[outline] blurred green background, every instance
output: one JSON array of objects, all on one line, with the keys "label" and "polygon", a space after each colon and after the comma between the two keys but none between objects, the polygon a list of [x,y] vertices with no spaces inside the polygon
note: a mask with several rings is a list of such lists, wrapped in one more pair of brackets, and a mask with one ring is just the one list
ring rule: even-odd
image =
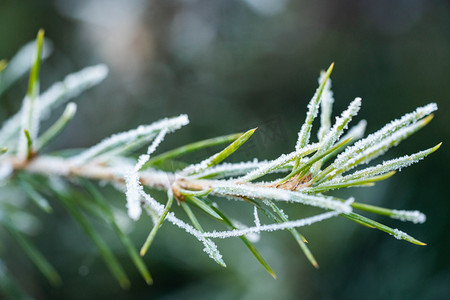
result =
[{"label": "blurred green background", "polygon": [[[448,125],[450,85],[450,2],[442,0],[362,1],[229,0],[225,1],[187,0],[148,1],[90,0],[16,1],[0,0],[0,58],[11,58],[20,47],[34,38],[39,28],[44,28],[53,45],[53,54],[43,65],[41,73],[41,91],[65,75],[90,64],[105,63],[110,67],[110,75],[104,83],[79,97],[77,117],[51,146],[52,150],[90,146],[109,134],[152,122],[164,117],[187,113],[192,124],[165,139],[161,149],[167,149],[193,141],[259,126],[260,130],[249,147],[243,149],[233,160],[259,158],[270,159],[291,150],[306,112],[306,105],[316,89],[319,71],[336,62],[332,76],[335,99],[334,111],[337,115],[357,96],[362,97],[363,105],[358,118],[368,120],[368,133],[373,132],[389,121],[430,102],[437,102],[439,109],[433,121],[424,129],[388,153],[383,159],[416,152],[444,141],[442,148],[422,162],[369,189],[358,188],[342,191],[339,195],[354,195],[359,201],[400,209],[419,209],[427,215],[426,224],[416,225],[383,218],[377,218],[428,243],[426,247],[416,246],[339,218],[302,229],[321,267],[316,271],[307,261],[288,232],[264,234],[258,247],[277,273],[277,281],[271,278],[238,240],[217,241],[229,267],[224,270],[205,255],[200,244],[173,226],[163,226],[146,259],[155,281],[153,286],[146,286],[109,229],[98,225],[107,240],[120,257],[132,279],[132,288],[127,291],[121,290],[106,268],[93,245],[61,208],[49,217],[41,213],[42,227],[33,239],[63,277],[63,285],[57,289],[50,286],[14,243],[2,242],[0,254],[20,283],[36,299],[440,299],[450,298],[449,220],[450,212]],[[1,99],[0,118],[4,120],[19,108],[28,81],[24,78]],[[150,220],[143,218],[136,224],[131,224],[130,234],[139,247],[149,230]],[[106,188],[104,192],[118,208],[124,206],[124,195]]]}]

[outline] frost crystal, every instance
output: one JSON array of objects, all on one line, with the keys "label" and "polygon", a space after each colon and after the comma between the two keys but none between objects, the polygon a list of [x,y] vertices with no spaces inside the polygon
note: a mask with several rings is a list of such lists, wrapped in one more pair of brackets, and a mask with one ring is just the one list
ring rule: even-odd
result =
[{"label": "frost crystal", "polygon": [[414,210],[416,211],[396,210],[392,210],[394,214],[394,215],[390,216],[395,219],[398,219],[402,221],[410,221],[416,224],[419,223],[424,223],[426,220],[426,216],[422,213],[420,211]]},{"label": "frost crystal", "polygon": [[408,235],[404,232],[398,229],[394,229],[394,230],[393,234],[392,234],[395,238],[400,240],[408,237]]}]

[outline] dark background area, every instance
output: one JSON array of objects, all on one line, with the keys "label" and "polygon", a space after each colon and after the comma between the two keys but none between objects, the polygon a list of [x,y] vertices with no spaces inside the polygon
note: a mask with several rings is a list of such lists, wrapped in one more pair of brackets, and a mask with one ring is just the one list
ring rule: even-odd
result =
[{"label": "dark background area", "polygon": [[[162,227],[146,259],[155,281],[153,287],[145,285],[108,228],[102,228],[105,237],[120,256],[133,280],[131,290],[124,291],[120,289],[90,242],[61,209],[51,216],[42,215],[42,229],[34,240],[61,274],[64,282],[60,288],[50,287],[19,250],[13,252],[15,245],[4,245],[0,254],[29,293],[39,299],[238,299],[448,299],[450,294],[449,241],[449,153],[447,144],[450,128],[448,124],[450,85],[450,2],[417,0],[405,1],[296,1],[292,0],[188,1],[94,1],[90,0],[18,1],[0,0],[0,58],[11,58],[20,47],[34,38],[39,28],[44,28],[53,45],[53,54],[43,65],[41,73],[41,91],[69,73],[91,64],[104,63],[110,67],[110,74],[103,84],[79,96],[77,116],[61,136],[51,145],[52,150],[90,146],[109,134],[150,123],[164,117],[187,113],[191,121],[189,125],[166,139],[161,150],[198,140],[260,126],[253,147],[244,148],[234,159],[273,158],[292,149],[306,112],[306,106],[316,88],[319,71],[336,62],[332,77],[335,100],[334,115],[338,114],[357,96],[362,97],[363,105],[358,118],[368,120],[367,134],[373,132],[389,121],[430,102],[436,102],[439,107],[434,120],[425,128],[389,152],[384,158],[391,158],[429,148],[442,141],[444,146],[427,159],[368,189],[358,188],[343,191],[339,195],[354,195],[358,201],[400,209],[417,209],[427,214],[427,222],[421,226],[383,218],[377,218],[388,225],[399,228],[428,243],[426,247],[415,246],[340,218],[317,224],[303,230],[321,267],[317,271],[309,264],[290,235],[284,232],[264,234],[258,247],[279,275],[274,281],[237,240],[217,241],[229,267],[224,270],[206,256],[197,242],[172,226]],[[1,99],[0,117],[4,120],[19,108],[28,82],[24,79]],[[149,229],[150,220],[141,220],[129,230],[137,246],[141,244]],[[119,207],[124,206],[124,195],[106,188],[105,193]]]}]

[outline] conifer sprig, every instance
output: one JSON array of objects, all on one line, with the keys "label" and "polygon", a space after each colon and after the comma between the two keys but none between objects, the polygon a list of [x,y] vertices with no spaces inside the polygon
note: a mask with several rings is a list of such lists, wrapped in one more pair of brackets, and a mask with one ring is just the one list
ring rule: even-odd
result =
[{"label": "conifer sprig", "polygon": [[[331,74],[334,64],[319,76],[319,86],[309,104],[305,122],[301,127],[295,147],[271,161],[260,161],[255,158],[248,162],[230,163],[225,161],[255,133],[256,128],[243,133],[208,139],[154,155],[166,136],[190,123],[186,115],[165,119],[114,135],[83,151],[47,154],[44,150],[63,130],[76,113],[76,104],[69,103],[61,117],[43,133],[39,129],[40,123],[52,110],[102,81],[109,71],[105,65],[97,65],[72,74],[39,95],[39,68],[47,53],[42,30],[37,37],[34,63],[27,65],[15,57],[8,65],[3,59],[0,64],[0,94],[18,78],[17,70],[31,69],[28,89],[21,110],[3,123],[0,133],[1,154],[0,159],[0,179],[4,184],[0,189],[18,189],[46,213],[52,213],[53,198],[57,199],[97,247],[106,264],[121,286],[125,288],[131,284],[121,264],[105,241],[84,215],[88,214],[103,220],[113,228],[139,272],[149,285],[152,281],[151,275],[135,247],[116,221],[108,202],[104,199],[91,181],[108,182],[123,192],[129,217],[133,220],[139,220],[143,207],[154,223],[140,251],[141,257],[145,254],[165,223],[170,223],[184,230],[203,244],[205,252],[222,267],[227,266],[213,239],[239,237],[262,266],[275,278],[275,273],[254,245],[261,232],[287,230],[294,238],[312,265],[318,267],[317,261],[299,228],[334,217],[342,216],[364,226],[381,230],[397,238],[419,245],[425,244],[398,229],[394,229],[356,213],[356,210],[421,224],[427,219],[422,212],[384,208],[348,199],[341,199],[325,193],[337,189],[355,186],[373,186],[375,182],[389,178],[397,171],[421,160],[437,150],[441,145],[354,171],[353,169],[378,157],[429,123],[438,106],[434,103],[423,106],[363,138],[366,125],[364,120],[346,130],[359,111],[362,100],[356,97],[332,125],[331,118],[334,98],[331,88]],[[59,275],[24,235],[27,231],[14,221],[17,216],[31,217],[24,205],[11,204],[9,199],[0,196],[0,222],[21,246],[42,273],[54,284],[59,283]],[[236,220],[220,207],[220,203],[229,199],[244,201],[252,208],[246,220]],[[230,144],[208,158],[193,164],[183,163],[183,156],[191,152],[226,144]],[[322,213],[291,220],[289,214],[303,205],[313,206]],[[0,262],[0,286],[13,286],[15,281],[6,277],[7,268]],[[311,142],[313,121],[321,110],[317,141]],[[153,189],[164,190],[168,196],[164,205],[151,195]],[[181,206],[190,223],[177,216],[174,206]],[[200,214],[207,215],[211,223],[204,227]],[[164,164],[171,164],[172,170],[164,170]],[[285,212],[279,207],[280,203],[285,203]],[[148,149],[136,157],[144,146]],[[204,229],[216,226],[211,232]]]}]

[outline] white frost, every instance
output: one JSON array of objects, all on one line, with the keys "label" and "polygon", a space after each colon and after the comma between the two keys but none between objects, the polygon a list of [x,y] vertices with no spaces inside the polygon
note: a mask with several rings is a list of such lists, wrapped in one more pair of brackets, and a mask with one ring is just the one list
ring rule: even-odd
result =
[{"label": "white frost", "polygon": [[397,239],[401,240],[406,238],[409,236],[406,233],[398,229],[394,229],[394,230],[393,234],[390,235],[392,235]]},{"label": "white frost", "polygon": [[416,211],[398,210],[392,210],[395,215],[392,215],[391,218],[398,219],[402,221],[410,221],[416,224],[419,223],[423,223],[426,221],[426,217],[424,214],[419,211],[415,210]]}]

